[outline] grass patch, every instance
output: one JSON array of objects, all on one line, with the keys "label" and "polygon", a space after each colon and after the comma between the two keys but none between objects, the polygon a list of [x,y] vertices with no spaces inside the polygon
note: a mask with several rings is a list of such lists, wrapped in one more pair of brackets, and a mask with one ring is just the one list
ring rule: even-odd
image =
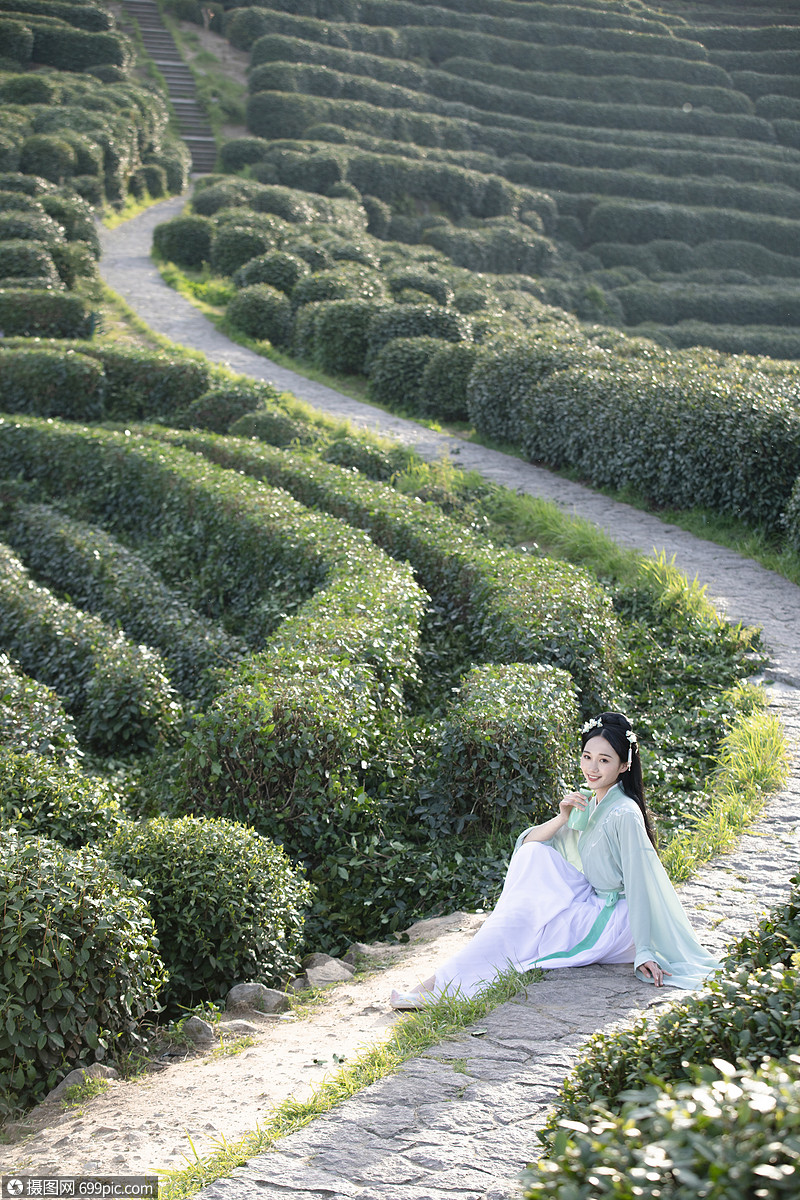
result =
[{"label": "grass patch", "polygon": [[256,1155],[272,1150],[279,1139],[302,1128],[316,1117],[330,1111],[345,1100],[371,1084],[393,1073],[406,1061],[418,1055],[430,1046],[461,1033],[495,1007],[516,995],[541,972],[522,974],[512,970],[499,977],[478,995],[468,1000],[444,997],[421,1010],[401,1016],[386,1043],[367,1048],[359,1058],[325,1079],[306,1102],[288,1099],[276,1108],[266,1122],[237,1142],[220,1141],[216,1150],[202,1160],[199,1156],[181,1171],[167,1172],[160,1182],[160,1200],[179,1200],[192,1195],[211,1182],[227,1175]]},{"label": "grass patch", "polygon": [[685,881],[699,866],[732,847],[737,837],[764,807],[768,795],[786,785],[789,772],[789,757],[782,727],[778,718],[766,711],[766,699],[763,690],[750,684],[739,685],[740,716],[723,740],[717,755],[718,767],[712,778],[710,797],[704,812],[681,836],[675,838],[660,852],[665,868],[675,883]]},{"label": "grass patch", "polygon": [[102,223],[107,229],[112,230],[155,205],[163,202],[165,197],[152,198],[147,192],[143,198],[136,198],[128,193],[119,208],[106,206],[102,213]]},{"label": "grass patch", "polygon": [[107,1092],[110,1088],[110,1081],[105,1078],[86,1076],[82,1082],[72,1085],[65,1091],[61,1101],[63,1109],[68,1110],[80,1109],[87,1102],[96,1096]]},{"label": "grass patch", "polygon": [[210,1060],[215,1060],[228,1057],[234,1057],[241,1053],[246,1049],[256,1044],[256,1038],[248,1034],[242,1034],[229,1039],[222,1040],[219,1045],[212,1050],[206,1057]]}]

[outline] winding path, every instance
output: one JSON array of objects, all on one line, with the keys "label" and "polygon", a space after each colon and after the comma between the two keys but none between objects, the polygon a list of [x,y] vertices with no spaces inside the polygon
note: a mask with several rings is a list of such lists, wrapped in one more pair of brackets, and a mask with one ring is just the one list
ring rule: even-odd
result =
[{"label": "winding path", "polygon": [[[470,1033],[437,1046],[281,1143],[278,1150],[258,1157],[200,1193],[208,1200],[301,1200],[504,1200],[520,1194],[516,1181],[523,1166],[537,1154],[536,1134],[562,1078],[590,1033],[675,997],[670,990],[657,993],[634,979],[629,967],[597,967],[551,971],[542,982],[491,1013],[478,1037]],[[157,332],[253,378],[268,380],[322,410],[413,446],[427,460],[448,452],[462,466],[513,489],[542,497],[601,526],[620,544],[647,552],[664,550],[678,568],[707,586],[707,594],[727,620],[762,627],[771,660],[765,672],[773,705],[783,721],[794,758],[790,782],[733,850],[702,870],[680,893],[704,945],[718,951],[787,894],[790,875],[797,870],[800,820],[800,588],[739,555],[527,463],[385,413],[278,366],[229,341],[191,305],[164,284],[148,256],[153,226],[182,210],[180,196],[161,203],[113,231],[101,230],[101,272],[106,282]]]}]

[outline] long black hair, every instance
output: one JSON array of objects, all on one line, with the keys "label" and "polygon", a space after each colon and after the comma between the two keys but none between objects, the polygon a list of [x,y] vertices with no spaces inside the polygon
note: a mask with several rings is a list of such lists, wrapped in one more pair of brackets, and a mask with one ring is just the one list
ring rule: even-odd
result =
[{"label": "long black hair", "polygon": [[645,801],[641,760],[638,743],[632,724],[624,714],[615,712],[603,712],[585,726],[581,736],[581,750],[594,736],[602,736],[613,748],[627,768],[620,775],[617,781],[624,792],[636,802],[642,814],[647,834],[652,844],[656,848],[656,840],[652,818]]}]

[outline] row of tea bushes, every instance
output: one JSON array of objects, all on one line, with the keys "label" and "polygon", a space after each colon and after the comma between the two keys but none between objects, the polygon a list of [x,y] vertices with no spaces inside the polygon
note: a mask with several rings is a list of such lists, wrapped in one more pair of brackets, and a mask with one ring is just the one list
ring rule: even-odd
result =
[{"label": "row of tea bushes", "polygon": [[6,337],[0,352],[0,380],[4,412],[59,417],[76,420],[166,418],[196,402],[212,384],[212,369],[206,361],[171,355],[163,351],[107,346],[69,339],[25,338]]},{"label": "row of tea bushes", "polygon": [[182,715],[181,707],[167,676],[163,660],[154,651],[131,642],[123,634],[34,583],[23,566],[6,546],[0,547],[0,587],[2,591],[0,638],[6,652],[18,659],[24,670],[55,690],[74,719],[81,739],[102,754],[130,754],[176,738]]},{"label": "row of tea bushes", "polygon": [[168,129],[168,112],[164,96],[124,79],[104,82],[88,75],[72,75],[66,70],[49,70],[23,73],[0,72],[0,95],[5,115],[2,151],[2,170],[50,183],[68,185],[72,196],[78,195],[92,205],[122,202],[127,195],[156,197],[183,191],[188,180],[189,156],[186,147]]},{"label": "row of tea bushes", "polygon": [[98,528],[73,519],[48,506],[21,502],[9,506],[3,515],[3,537],[41,582],[67,593],[75,605],[124,630],[127,636],[160,651],[171,681],[184,697],[203,705],[219,689],[221,673],[246,654],[246,646],[197,613],[161,581],[141,557]]},{"label": "row of tea bushes", "polygon": [[20,751],[29,751],[61,761],[77,761],[81,754],[73,722],[55,691],[24,673],[16,662],[3,653],[0,657],[0,739],[5,746]]},{"label": "row of tea bushes", "polygon": [[[798,374],[772,375],[757,360],[719,359],[712,352],[678,355],[655,347],[653,342],[620,341],[611,351],[586,342],[581,336],[557,334],[552,337],[499,339],[480,353],[467,387],[470,417],[486,436],[516,443],[530,460],[577,468],[596,487],[633,487],[660,506],[705,507],[778,531],[800,468],[800,417],[797,406]],[[599,420],[615,431],[613,440],[600,455],[587,431],[596,429]]]},{"label": "row of tea bushes", "polygon": [[159,436],[198,451],[231,470],[267,480],[273,486],[284,488],[301,502],[368,531],[371,538],[396,560],[409,561],[422,585],[465,631],[474,662],[546,662],[570,671],[587,712],[601,703],[607,681],[614,671],[617,626],[606,594],[585,571],[550,560],[494,548],[483,536],[465,529],[437,508],[363,478],[346,468],[241,439],[166,432]]}]

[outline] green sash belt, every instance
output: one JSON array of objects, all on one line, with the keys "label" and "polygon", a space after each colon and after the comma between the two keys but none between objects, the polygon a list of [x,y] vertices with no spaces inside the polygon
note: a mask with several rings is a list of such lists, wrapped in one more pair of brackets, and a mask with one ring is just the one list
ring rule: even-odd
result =
[{"label": "green sash belt", "polygon": [[607,925],[615,907],[622,894],[620,891],[597,892],[597,894],[604,899],[604,906],[600,911],[587,935],[576,945],[568,950],[553,953],[534,960],[532,966],[539,965],[552,959],[568,958],[580,953],[596,944]]}]

